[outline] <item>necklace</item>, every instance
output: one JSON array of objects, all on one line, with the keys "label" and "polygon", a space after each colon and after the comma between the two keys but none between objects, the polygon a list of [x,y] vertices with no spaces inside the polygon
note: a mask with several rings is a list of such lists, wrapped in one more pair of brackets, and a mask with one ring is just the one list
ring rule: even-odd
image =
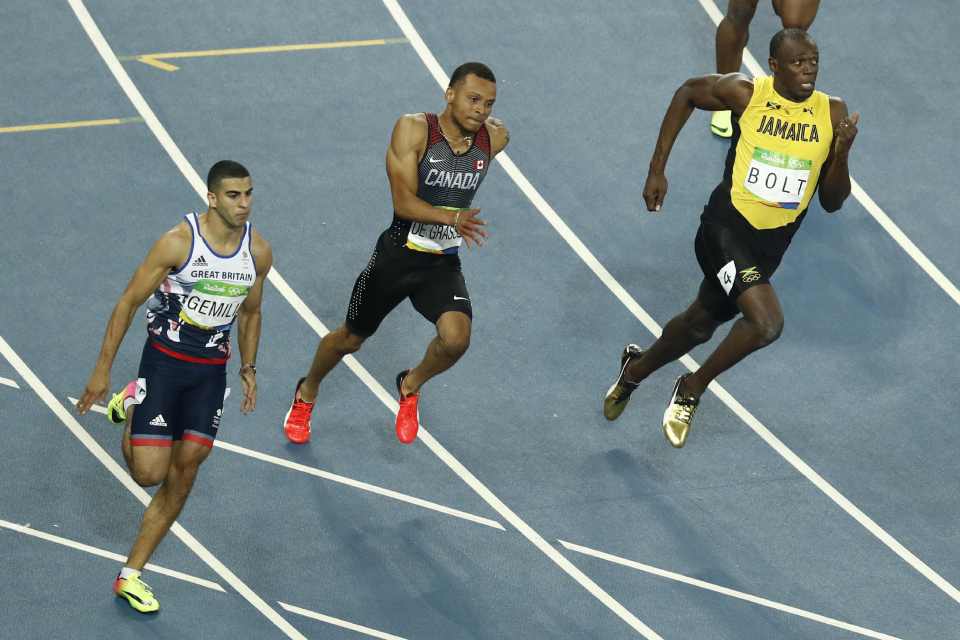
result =
[{"label": "necklace", "polygon": [[441,133],[451,146],[458,145],[465,142],[469,147],[472,142],[472,137],[468,135],[469,136],[463,136],[458,139],[455,139],[448,136],[444,131],[438,120],[438,127]]}]

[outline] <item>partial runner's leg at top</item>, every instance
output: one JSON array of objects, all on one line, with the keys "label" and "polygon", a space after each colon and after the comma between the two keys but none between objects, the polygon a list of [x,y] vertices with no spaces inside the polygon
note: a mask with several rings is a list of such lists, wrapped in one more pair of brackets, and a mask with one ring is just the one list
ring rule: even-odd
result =
[{"label": "partial runner's leg at top", "polygon": [[781,19],[782,25],[784,29],[791,28],[798,28],[805,31],[809,30],[815,19],[819,8],[820,0],[773,0],[773,6],[777,14]]},{"label": "partial runner's leg at top", "polygon": [[[758,0],[729,0],[726,13],[717,28],[715,41],[716,69],[718,73],[725,74],[739,71],[742,65],[743,51],[749,40],[749,28],[758,4]],[[781,20],[783,28],[799,28],[807,31],[812,24],[818,11],[820,0],[773,0],[773,8]],[[730,111],[715,111],[711,120],[711,131],[718,136],[727,138],[731,137],[733,131]]]}]

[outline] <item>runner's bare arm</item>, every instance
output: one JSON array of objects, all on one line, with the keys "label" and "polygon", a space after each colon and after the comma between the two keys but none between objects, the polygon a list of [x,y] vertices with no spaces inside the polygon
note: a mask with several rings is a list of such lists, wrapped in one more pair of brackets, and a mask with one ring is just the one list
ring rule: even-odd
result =
[{"label": "runner's bare arm", "polygon": [[665,168],[673,145],[680,131],[694,110],[699,109],[714,111],[728,109],[739,116],[749,103],[753,90],[753,83],[740,72],[722,75],[714,74],[690,78],[676,91],[663,120],[657,142],[651,159],[643,196],[649,211],[659,211],[666,194],[668,185],[665,175]]},{"label": "runner's bare arm", "polygon": [[271,246],[257,231],[252,230],[252,251],[257,267],[256,278],[239,310],[237,321],[237,343],[241,358],[240,374],[244,392],[241,407],[242,413],[249,413],[255,409],[257,388],[255,370],[245,365],[255,365],[261,332],[261,310],[264,281],[272,266],[273,259]]},{"label": "runner's bare arm", "polygon": [[722,75],[714,74],[690,78],[676,91],[664,117],[650,165],[652,170],[662,173],[665,168],[670,151],[679,133],[694,109],[699,109],[712,111],[730,109],[738,116],[748,105],[753,92],[753,83],[740,72]]},{"label": "runner's bare arm", "polygon": [[831,96],[830,101],[831,118],[834,129],[834,137],[828,157],[821,172],[818,198],[825,211],[832,212],[839,210],[851,191],[848,163],[848,158],[851,147],[858,132],[859,113],[849,114],[845,103],[841,98]]},{"label": "runner's bare arm", "polygon": [[185,221],[166,233],[155,243],[135,272],[115,306],[109,319],[98,359],[89,379],[85,390],[77,404],[77,410],[81,415],[87,412],[93,403],[104,398],[109,388],[109,373],[116,354],[137,310],[157,288],[170,271],[179,267],[187,259],[191,244],[190,230]]},{"label": "runner's bare arm", "polygon": [[418,222],[440,224],[453,224],[456,212],[434,207],[417,196],[418,166],[421,159],[421,152],[426,148],[428,127],[424,114],[408,114],[399,118],[394,128],[386,156],[386,168],[391,190],[394,210],[399,218]]}]

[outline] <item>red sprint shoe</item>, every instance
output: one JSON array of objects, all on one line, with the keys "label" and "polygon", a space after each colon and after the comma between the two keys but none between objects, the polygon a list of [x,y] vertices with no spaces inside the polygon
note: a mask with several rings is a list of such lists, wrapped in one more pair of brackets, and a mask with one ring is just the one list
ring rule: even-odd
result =
[{"label": "red sprint shoe", "polygon": [[399,373],[396,378],[396,383],[399,396],[399,410],[396,417],[396,434],[400,442],[406,444],[412,443],[416,438],[419,427],[419,414],[418,407],[419,393],[412,394],[404,396],[401,390],[402,381],[409,372],[409,369]]},{"label": "red sprint shoe", "polygon": [[305,378],[301,378],[298,382],[295,391],[293,402],[285,417],[284,422],[283,429],[286,436],[290,442],[298,444],[304,444],[309,442],[311,433],[311,424],[310,420],[312,411],[314,407],[314,403],[310,402],[306,402],[301,399],[299,388]]}]

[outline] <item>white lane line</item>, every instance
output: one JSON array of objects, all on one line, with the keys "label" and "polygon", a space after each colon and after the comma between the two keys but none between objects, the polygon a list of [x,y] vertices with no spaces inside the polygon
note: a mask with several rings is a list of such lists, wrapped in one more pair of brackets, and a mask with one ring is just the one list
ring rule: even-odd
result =
[{"label": "white lane line", "polygon": [[[649,640],[661,638],[598,586],[513,512],[429,434],[421,424],[419,439],[469,486],[529,540],[609,608]],[[80,0],[68,0],[100,54],[129,99],[158,141],[201,199],[205,203],[206,185],[169,135],[126,72]],[[274,267],[267,276],[270,281],[301,316],[321,337],[329,331],[293,291]],[[398,409],[398,403],[353,357],[347,356],[344,361],[394,414]],[[263,604],[271,613],[277,614],[264,603]],[[260,598],[251,592],[252,597]]]},{"label": "white lane line", "polygon": [[[771,447],[820,490],[918,572],[960,604],[960,593],[957,589],[891,536],[837,490],[774,435],[715,380],[708,388]],[[496,156],[502,167],[536,208],[582,260],[634,316],[654,335],[659,337],[663,331],[656,322],[606,269],[521,172],[505,152]],[[428,69],[441,87],[446,88],[448,84],[447,76],[394,0],[382,0],[389,7],[395,7],[397,12],[394,17]],[[700,365],[689,356],[684,356],[679,361],[691,371],[695,371]]]},{"label": "white lane line", "polygon": [[[876,203],[856,181],[851,176],[851,192],[854,197],[908,255],[956,304],[960,305],[960,289],[950,280],[939,269],[908,237]],[[745,48],[743,52],[743,62],[751,73],[756,77],[766,75],[755,57]],[[723,14],[712,0],[697,0],[715,24],[719,25],[723,18]]]},{"label": "white lane line", "polygon": [[[213,446],[241,455],[341,484],[455,517],[503,531],[505,530],[500,522],[392,490],[313,467],[216,439]],[[91,411],[107,414],[106,408],[99,405],[91,405]],[[78,399],[68,396],[68,400],[75,405]]]},{"label": "white lane line", "polygon": [[[502,524],[497,521],[459,510],[389,489],[295,462],[217,439],[214,442],[214,446],[231,452],[334,482],[393,499],[503,531],[505,530]],[[106,408],[96,404],[91,406],[91,411],[107,414]],[[78,399],[68,396],[68,400],[75,406]]]},{"label": "white lane line", "polygon": [[820,623],[879,640],[901,640],[896,637],[774,601],[710,583],[694,578],[630,560],[600,551],[561,540],[557,540],[561,545],[572,551],[651,574],[773,609],[781,611]]},{"label": "white lane line", "polygon": [[[62,537],[36,530],[29,527],[0,519],[0,527],[91,554],[119,562],[126,562],[125,556]],[[149,562],[143,569],[147,571],[164,575],[213,590],[225,593],[224,589],[218,583],[153,564]]]},{"label": "white lane line", "polygon": [[503,531],[505,530],[502,524],[496,521],[381,487],[322,470],[228,443],[215,440],[215,445],[232,452],[328,480],[358,489],[431,510]]},{"label": "white lane line", "polygon": [[347,621],[281,602],[277,602],[281,607],[289,612],[360,633],[383,640],[405,640],[404,638]]},{"label": "white lane line", "polygon": [[14,380],[3,377],[0,377],[0,384],[18,389],[20,388],[18,383]]},{"label": "white lane line", "polygon": [[[0,352],[10,363],[22,378],[49,408],[73,434],[108,471],[146,507],[151,502],[151,496],[141,487],[135,483],[129,475],[90,435],[67,409],[48,389],[4,339],[0,335]],[[170,530],[178,538],[235,590],[289,637],[296,640],[307,640],[301,634],[241,580],[178,522],[174,522]]]},{"label": "white lane line", "polygon": [[[661,637],[574,565],[515,514],[426,432],[421,438],[428,447],[531,542],[584,588],[647,640]],[[386,8],[430,72],[444,90],[449,85],[449,80],[436,59],[396,0],[382,0]],[[381,396],[382,401],[396,411],[397,403],[391,396]],[[498,155],[502,164],[511,162],[504,152]],[[369,382],[361,376],[371,389],[378,384],[371,377]],[[364,369],[363,373],[369,376]]]}]

